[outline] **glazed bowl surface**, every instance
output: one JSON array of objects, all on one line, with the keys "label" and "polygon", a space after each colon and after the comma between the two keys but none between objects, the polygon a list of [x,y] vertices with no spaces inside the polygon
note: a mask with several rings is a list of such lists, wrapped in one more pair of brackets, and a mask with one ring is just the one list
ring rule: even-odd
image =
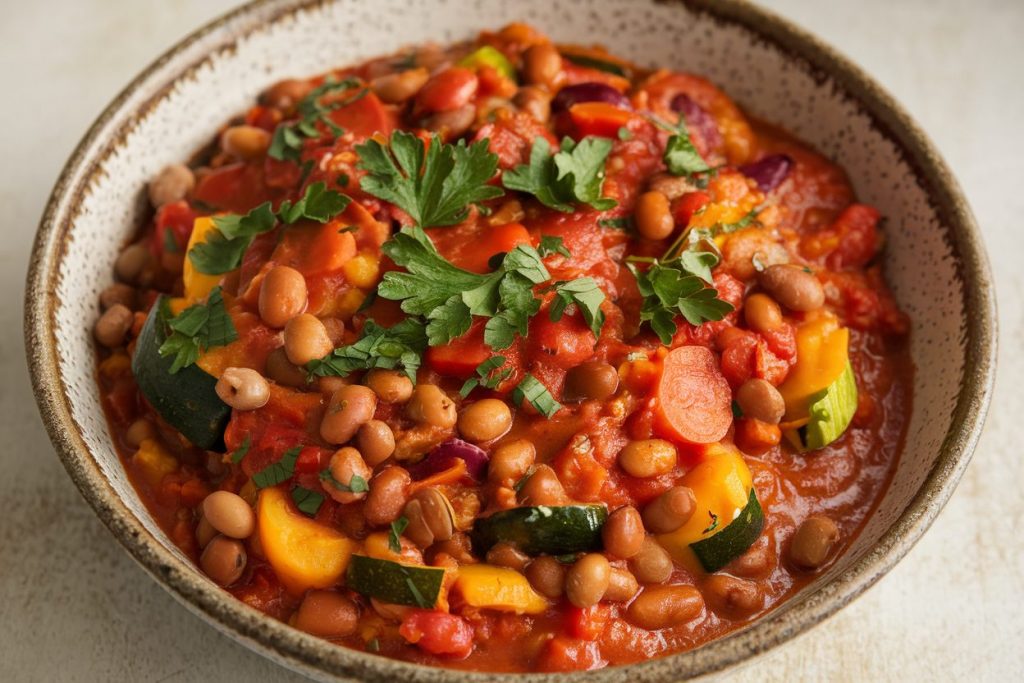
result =
[{"label": "glazed bowl surface", "polygon": [[[491,680],[499,676],[423,667],[344,649],[299,632],[233,599],[199,572],[156,525],[128,481],[112,445],[94,376],[92,329],[99,292],[112,281],[112,262],[146,216],[145,183],[161,166],[188,157],[207,142],[221,123],[244,109],[266,85],[290,76],[306,76],[415,43],[459,40],[512,21],[531,22],[560,42],[599,43],[636,62],[694,72],[712,79],[753,116],[782,125],[847,169],[859,198],[878,207],[886,218],[885,273],[897,299],[912,321],[911,354],[916,367],[913,405],[904,448],[889,488],[857,539],[839,560],[797,596],[744,629],[688,653],[584,674],[592,681],[669,681],[715,673],[779,644],[826,618],[874,583],[909,550],[934,519],[956,486],[980,434],[995,374],[995,301],[987,262],[974,219],[954,178],[919,127],[876,83],[832,49],[782,19],[740,0],[639,1],[609,0],[489,2],[485,0],[335,0],[261,0],[244,7],[191,34],[143,72],[111,103],[78,146],[57,182],[38,231],[26,291],[26,344],[39,410],[66,469],[93,508],[137,562],[186,607],[229,636],[280,663],[320,679],[439,681]],[[516,680],[552,680],[554,675],[516,674]]]}]

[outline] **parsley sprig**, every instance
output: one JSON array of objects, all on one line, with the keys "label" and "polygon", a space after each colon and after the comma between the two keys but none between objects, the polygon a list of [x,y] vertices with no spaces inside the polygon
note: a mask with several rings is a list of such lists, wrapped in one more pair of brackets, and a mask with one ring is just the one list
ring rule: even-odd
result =
[{"label": "parsley sprig", "polygon": [[649,116],[649,120],[655,125],[672,133],[667,142],[663,156],[663,160],[669,172],[676,176],[691,176],[709,171],[712,169],[701,156],[692,142],[684,116],[680,112],[678,126],[673,126],[653,116]]},{"label": "parsley sprig", "polygon": [[223,274],[239,267],[244,254],[255,237],[274,229],[279,222],[290,225],[302,220],[311,220],[324,224],[344,211],[352,201],[350,197],[326,188],[325,182],[317,182],[308,186],[301,198],[294,202],[284,200],[275,214],[270,202],[264,202],[243,215],[231,214],[213,217],[215,229],[203,242],[196,243],[187,254],[194,268],[202,273],[214,275]]},{"label": "parsley sprig", "polygon": [[502,355],[495,355],[479,364],[475,370],[476,376],[466,380],[460,390],[460,396],[465,399],[479,385],[489,389],[495,389],[512,374],[513,368],[503,368],[507,361],[506,357]]},{"label": "parsley sprig", "polygon": [[422,357],[427,345],[425,326],[418,318],[408,318],[389,328],[382,327],[370,319],[365,322],[359,340],[352,344],[338,348],[323,358],[310,361],[305,368],[312,376],[347,376],[353,372],[374,369],[402,369],[415,384],[417,371],[422,362]]},{"label": "parsley sprig", "polygon": [[468,215],[470,205],[500,196],[504,193],[499,187],[488,184],[497,169],[498,157],[489,151],[489,141],[485,139],[467,146],[463,139],[454,145],[445,143],[436,135],[432,135],[428,147],[417,135],[396,129],[392,134],[387,146],[372,138],[355,148],[360,156],[358,167],[368,172],[360,181],[361,188],[371,195],[394,204],[404,210],[420,228],[450,226],[462,222]]},{"label": "parsley sprig", "polygon": [[512,390],[512,399],[517,405],[527,401],[540,413],[549,419],[563,407],[551,394],[547,387],[538,380],[534,375],[527,373],[516,387]]},{"label": "parsley sprig", "polygon": [[534,140],[530,155],[529,164],[522,164],[502,174],[502,183],[507,189],[525,192],[533,195],[544,205],[559,211],[569,213],[574,211],[574,203],[587,204],[598,210],[608,210],[617,204],[613,199],[602,197],[602,191],[605,174],[605,161],[612,148],[612,140],[603,137],[587,136],[577,143],[570,138],[564,138],[559,151],[552,155],[550,143],[541,135]]},{"label": "parsley sprig", "polygon": [[169,319],[167,324],[171,331],[157,351],[162,356],[174,356],[174,360],[169,370],[170,374],[175,374],[183,368],[194,364],[202,353],[215,346],[224,346],[238,339],[237,331],[224,305],[221,287],[215,287],[210,293],[206,302],[193,305],[174,317]]},{"label": "parsley sprig", "polygon": [[292,477],[297,460],[303,446],[296,446],[284,452],[279,461],[270,464],[252,476],[253,485],[260,489],[269,487],[283,482]]},{"label": "parsley sprig", "polygon": [[312,517],[316,515],[324,501],[324,496],[319,492],[300,486],[295,486],[291,492],[292,498],[299,510],[308,516]]},{"label": "parsley sprig", "polygon": [[369,91],[365,86],[349,97],[324,104],[321,99],[332,93],[348,91],[360,86],[360,80],[353,78],[347,78],[340,81],[332,78],[328,78],[298,103],[296,109],[299,117],[297,121],[282,123],[275,130],[267,154],[274,159],[300,161],[305,141],[321,137],[322,131],[317,124],[323,124],[336,138],[345,132],[330,117],[331,112],[353,103],[365,96]]}]

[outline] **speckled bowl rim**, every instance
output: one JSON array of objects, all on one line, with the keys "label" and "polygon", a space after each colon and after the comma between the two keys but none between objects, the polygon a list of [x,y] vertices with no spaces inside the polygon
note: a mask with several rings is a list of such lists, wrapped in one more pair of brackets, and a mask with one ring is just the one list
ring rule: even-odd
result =
[{"label": "speckled bowl rim", "polygon": [[[179,42],[134,79],[101,114],[74,151],[56,183],[42,217],[31,256],[25,300],[25,339],[35,396],[46,427],[68,473],[92,508],[134,559],[180,602],[247,646],[290,668],[318,678],[462,682],[491,680],[548,681],[588,678],[593,681],[666,681],[703,676],[732,667],[799,634],[828,617],[872,585],[913,547],[948,500],[969,462],[982,430],[994,381],[996,345],[995,296],[988,263],[976,222],[956,180],[926,135],[894,99],[856,65],[814,36],[768,11],[741,0],[675,0],[716,20],[740,25],[824,77],[830,76],[859,103],[877,128],[894,143],[914,170],[949,229],[947,237],[956,261],[959,284],[964,290],[966,319],[966,358],[956,407],[934,466],[899,518],[864,554],[830,581],[795,598],[744,629],[689,652],[627,666],[573,674],[482,674],[409,664],[338,647],[298,631],[260,613],[212,585],[191,566],[163,547],[132,513],[107,481],[71,416],[68,394],[59,370],[55,334],[56,283],[78,197],[142,112],[166,93],[172,82],[263,24],[320,3],[315,0],[256,0],[216,19]],[[127,106],[143,92],[150,93],[130,112]]]}]

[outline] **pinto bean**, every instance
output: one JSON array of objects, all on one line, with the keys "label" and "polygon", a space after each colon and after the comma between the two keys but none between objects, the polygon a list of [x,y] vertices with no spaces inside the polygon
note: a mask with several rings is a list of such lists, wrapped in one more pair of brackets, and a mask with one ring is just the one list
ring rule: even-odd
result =
[{"label": "pinto bean", "polygon": [[443,541],[451,538],[455,530],[451,505],[445,496],[434,486],[417,492],[406,504],[402,513],[409,522],[404,534],[419,546],[425,548],[437,541]]},{"label": "pinto bean", "polygon": [[572,368],[567,372],[564,392],[566,400],[576,400],[585,399],[604,400],[614,395],[618,387],[619,381],[618,371],[609,363],[602,361],[591,361]]},{"label": "pinto bean", "polygon": [[825,298],[823,286],[813,273],[799,266],[778,264],[770,266],[758,275],[758,283],[781,304],[790,310],[804,312],[815,310],[823,306]]},{"label": "pinto bean", "polygon": [[364,505],[363,512],[367,522],[376,526],[380,526],[391,523],[399,517],[407,501],[408,491],[411,479],[407,470],[398,466],[390,466],[378,473],[369,483],[369,491]]},{"label": "pinto bean", "polygon": [[646,535],[640,513],[632,506],[624,506],[617,509],[610,514],[602,529],[602,536],[605,551],[616,557],[627,559],[634,556],[640,551]]},{"label": "pinto bean", "polygon": [[646,505],[643,512],[643,520],[645,527],[653,533],[669,533],[683,526],[693,515],[696,505],[695,495],[690,488],[683,486],[676,486],[666,491]]},{"label": "pinto bean", "polygon": [[261,98],[263,102],[273,107],[287,111],[291,111],[297,103],[307,96],[312,90],[314,86],[309,81],[296,79],[286,79],[275,84],[265,91]]},{"label": "pinto bean", "polygon": [[512,422],[512,414],[508,405],[500,399],[486,398],[475,402],[464,408],[458,418],[458,428],[461,435],[469,441],[479,443],[493,440],[502,436],[510,429]]},{"label": "pinto bean", "polygon": [[570,602],[577,607],[584,608],[597,604],[601,600],[609,586],[611,574],[611,567],[607,559],[602,555],[595,552],[582,556],[568,571],[566,577],[565,592]]},{"label": "pinto bean", "polygon": [[374,467],[383,462],[394,453],[396,444],[394,433],[388,424],[379,420],[370,420],[359,428],[357,435],[357,443],[367,464]]},{"label": "pinto bean", "polygon": [[713,574],[704,581],[703,588],[709,602],[716,612],[735,617],[749,615],[761,609],[763,605],[763,597],[759,588],[754,582],[734,577],[724,574]]},{"label": "pinto bean", "polygon": [[307,313],[302,313],[290,319],[286,324],[284,330],[284,347],[289,361],[297,366],[303,366],[313,360],[322,358],[333,350],[333,345],[324,325],[317,317]]},{"label": "pinto bean", "polygon": [[519,550],[514,545],[503,542],[497,544],[490,549],[486,556],[486,562],[492,565],[511,568],[521,572],[524,570],[530,561],[529,556]]},{"label": "pinto bean", "polygon": [[518,493],[521,503],[532,505],[559,505],[564,504],[568,501],[568,497],[554,470],[549,465],[539,465],[529,477]]},{"label": "pinto bean", "polygon": [[784,323],[780,307],[771,297],[763,293],[754,293],[745,299],[743,310],[746,323],[753,330],[761,333],[770,332],[779,328]]},{"label": "pinto bean", "polygon": [[305,310],[307,302],[307,289],[305,279],[301,273],[287,266],[274,266],[265,275],[260,288],[258,303],[260,316],[267,325],[273,328],[283,328],[289,320]]},{"label": "pinto bean", "polygon": [[672,574],[674,564],[670,556],[653,538],[647,537],[638,553],[630,558],[629,565],[635,577],[643,584],[663,583],[669,579]]},{"label": "pinto bean", "polygon": [[207,495],[202,504],[203,516],[214,529],[225,536],[237,539],[244,539],[249,537],[255,529],[256,520],[254,512],[247,502],[236,494],[225,490],[220,490]]},{"label": "pinto bean", "polygon": [[790,544],[789,555],[793,563],[802,569],[816,570],[825,564],[835,547],[840,535],[839,530],[834,521],[824,515],[817,515],[808,518],[802,522],[796,531]]},{"label": "pinto bean", "polygon": [[517,91],[513,98],[513,103],[522,111],[529,115],[537,121],[541,123],[545,123],[550,119],[551,111],[551,95],[540,88],[535,86],[523,86]]},{"label": "pinto bean", "polygon": [[613,602],[625,602],[631,599],[639,590],[639,585],[635,577],[627,569],[612,568],[610,576],[609,585],[602,599]]},{"label": "pinto bean", "polygon": [[364,380],[366,385],[376,393],[380,400],[386,403],[403,403],[409,400],[413,392],[413,384],[409,377],[403,372],[395,370],[376,369],[369,371]]},{"label": "pinto bean", "polygon": [[100,303],[101,307],[104,311],[109,309],[115,305],[122,305],[130,310],[135,309],[137,293],[133,287],[124,283],[114,283],[104,289],[100,294]]},{"label": "pinto bean", "polygon": [[172,164],[163,168],[150,182],[148,186],[148,196],[151,204],[156,208],[185,199],[193,190],[196,180],[193,171],[183,164]]},{"label": "pinto bean", "polygon": [[323,638],[340,638],[353,634],[358,626],[359,608],[350,598],[335,592],[326,590],[314,590],[307,593],[295,614],[293,624],[298,629]]},{"label": "pinto bean", "polygon": [[642,237],[651,240],[661,240],[667,238],[674,230],[674,221],[666,195],[657,191],[649,191],[642,194],[637,200],[634,214],[637,230]]},{"label": "pinto bean", "polygon": [[359,385],[348,385],[340,388],[332,395],[321,423],[320,430],[321,437],[330,444],[341,444],[348,442],[364,424],[373,419],[377,401],[376,396],[369,388]]},{"label": "pinto bean", "polygon": [[452,139],[460,136],[471,127],[476,117],[476,107],[472,104],[467,104],[458,108],[435,113],[423,120],[423,127],[427,130],[441,134],[445,139]]},{"label": "pinto bean", "polygon": [[247,558],[244,546],[240,541],[220,535],[210,540],[200,557],[200,566],[205,573],[218,584],[226,587],[236,582],[241,576],[246,566]]},{"label": "pinto bean", "polygon": [[525,568],[525,574],[532,587],[543,595],[551,599],[557,599],[563,594],[565,587],[566,574],[567,570],[565,565],[553,557],[543,556],[535,559]]},{"label": "pinto bean", "polygon": [[370,83],[371,90],[383,101],[390,104],[397,104],[405,101],[415,96],[430,77],[427,69],[419,67],[390,74],[383,75],[373,79]]},{"label": "pinto bean", "polygon": [[695,587],[687,585],[672,585],[648,587],[632,602],[626,612],[627,619],[635,625],[648,630],[655,630],[672,627],[691,621],[701,614],[703,607],[703,599],[700,592]]},{"label": "pinto bean", "polygon": [[557,49],[549,42],[530,46],[523,54],[523,70],[522,74],[525,81],[530,84],[539,85],[552,89],[558,76],[560,75],[562,67],[562,58]]},{"label": "pinto bean", "polygon": [[279,385],[296,388],[303,387],[307,385],[305,372],[289,361],[284,347],[279,347],[268,354],[265,368],[267,376]]},{"label": "pinto bean", "polygon": [[266,153],[271,143],[271,135],[264,129],[248,125],[240,125],[227,128],[221,135],[221,147],[228,154],[236,158],[247,161],[258,159]]},{"label": "pinto bean", "polygon": [[260,373],[248,368],[229,367],[223,371],[215,386],[216,392],[223,402],[238,410],[255,410],[265,405],[269,400],[269,385]]},{"label": "pinto bean", "polygon": [[635,477],[646,478],[657,476],[669,472],[677,465],[677,455],[675,447],[669,442],[661,439],[645,439],[630,442],[619,452],[618,459],[619,465],[630,475]]},{"label": "pinto bean", "polygon": [[108,348],[115,348],[123,345],[128,334],[132,327],[134,320],[134,315],[125,305],[116,304],[104,312],[97,321],[94,328],[94,336],[101,345]]},{"label": "pinto bean", "polygon": [[[372,475],[372,471],[363,460],[359,451],[351,447],[346,447],[338,450],[332,455],[329,465],[329,471],[333,480],[326,483],[325,490],[337,502],[345,504],[367,497],[368,493],[367,483]],[[361,480],[362,486],[357,485]]]},{"label": "pinto bean", "polygon": [[439,387],[433,384],[422,383],[415,386],[409,401],[406,406],[406,413],[414,421],[444,428],[450,428],[455,426],[457,419],[457,412],[455,404],[449,396]]},{"label": "pinto bean", "polygon": [[148,248],[143,243],[135,243],[127,247],[119,254],[114,267],[115,273],[120,280],[127,283],[137,283],[145,270],[151,263],[153,258]]},{"label": "pinto bean", "polygon": [[492,454],[488,467],[488,479],[493,483],[509,486],[513,486],[525,476],[534,463],[536,455],[535,446],[530,441],[522,439],[501,444]]},{"label": "pinto bean", "polygon": [[786,411],[785,401],[777,389],[770,383],[763,379],[752,378],[745,381],[738,389],[736,393],[736,400],[744,416],[756,419],[772,424],[779,424]]}]

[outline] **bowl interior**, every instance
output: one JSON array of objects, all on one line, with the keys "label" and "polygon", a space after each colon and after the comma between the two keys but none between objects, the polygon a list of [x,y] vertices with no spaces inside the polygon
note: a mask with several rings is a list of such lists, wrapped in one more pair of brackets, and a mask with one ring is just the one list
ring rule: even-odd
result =
[{"label": "bowl interior", "polygon": [[911,351],[916,367],[913,408],[905,446],[891,485],[863,532],[844,557],[804,593],[810,594],[869,553],[884,554],[889,548],[872,548],[905,510],[933,470],[956,409],[964,378],[969,336],[965,320],[967,296],[949,216],[935,200],[932,182],[879,118],[872,116],[848,86],[777,42],[705,9],[678,3],[657,4],[627,0],[586,0],[570,4],[543,0],[506,3],[411,0],[377,0],[373,3],[341,1],[290,11],[286,2],[266,2],[233,16],[198,37],[150,71],[96,130],[101,134],[81,149],[63,220],[41,246],[49,256],[47,290],[57,371],[71,416],[93,460],[133,518],[172,555],[182,555],[152,521],[125,476],[112,447],[94,379],[91,333],[99,291],[112,281],[111,263],[146,212],[142,188],[161,166],[187,157],[208,141],[222,123],[245,108],[265,86],[283,77],[308,75],[417,42],[458,40],[517,19],[533,23],[561,42],[601,43],[640,63],[690,71],[712,79],[754,116],[778,123],[838,162],[851,176],[859,198],[878,207],[886,218],[885,271],[892,289],[912,321]]}]

